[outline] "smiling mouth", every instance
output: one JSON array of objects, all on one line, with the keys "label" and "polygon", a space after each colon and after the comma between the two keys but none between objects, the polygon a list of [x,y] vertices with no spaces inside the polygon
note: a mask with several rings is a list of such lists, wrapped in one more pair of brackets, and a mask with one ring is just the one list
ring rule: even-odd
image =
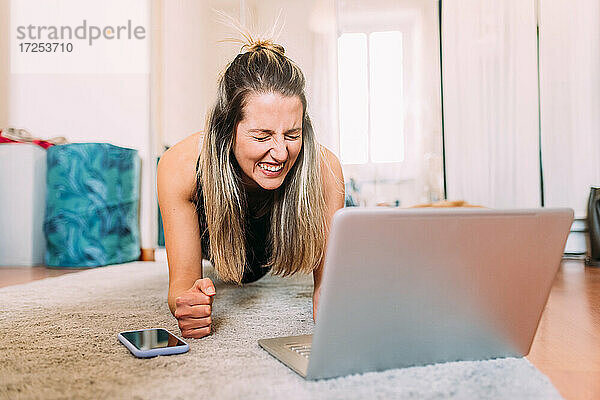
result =
[{"label": "smiling mouth", "polygon": [[283,167],[285,163],[284,161],[284,163],[276,165],[264,163],[259,163],[258,165],[261,169],[272,172],[276,172],[280,171]]}]

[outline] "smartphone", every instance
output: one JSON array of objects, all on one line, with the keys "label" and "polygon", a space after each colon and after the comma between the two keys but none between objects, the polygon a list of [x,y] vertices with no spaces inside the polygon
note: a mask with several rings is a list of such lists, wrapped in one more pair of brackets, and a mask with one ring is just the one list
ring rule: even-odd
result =
[{"label": "smartphone", "polygon": [[133,355],[139,358],[147,358],[162,355],[169,355],[183,353],[189,351],[189,345],[181,339],[165,329],[159,328],[148,329],[122,332],[118,334],[119,341],[129,349]]}]

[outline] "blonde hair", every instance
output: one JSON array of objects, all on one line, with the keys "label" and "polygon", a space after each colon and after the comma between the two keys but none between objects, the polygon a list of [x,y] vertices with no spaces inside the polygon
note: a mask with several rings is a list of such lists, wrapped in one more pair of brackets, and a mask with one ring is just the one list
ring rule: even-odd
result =
[{"label": "blonde hair", "polygon": [[289,97],[297,96],[301,101],[303,109],[302,147],[296,161],[280,187],[274,190],[269,233],[267,242],[269,258],[265,267],[270,267],[273,274],[285,276],[300,272],[309,273],[319,266],[324,256],[326,231],[325,204],[320,164],[322,155],[320,146],[317,142],[307,110],[304,75],[298,66],[286,56],[284,48],[270,40],[255,39],[248,35],[240,53],[227,67],[219,79],[217,100],[207,119],[207,126],[198,162],[197,185],[195,200],[198,213],[205,216],[203,236],[208,234],[210,239],[210,259],[221,279],[241,284],[244,272],[247,267],[246,250],[246,219],[248,212],[248,202],[241,178],[242,174],[233,154],[236,126],[244,117],[244,107],[249,94],[276,93]]}]

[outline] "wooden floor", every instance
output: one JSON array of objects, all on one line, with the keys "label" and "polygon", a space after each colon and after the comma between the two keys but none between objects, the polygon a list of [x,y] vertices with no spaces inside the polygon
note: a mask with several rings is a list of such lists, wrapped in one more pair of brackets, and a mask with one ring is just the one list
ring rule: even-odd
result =
[{"label": "wooden floor", "polygon": [[[584,267],[582,262],[574,261],[565,261],[559,270],[555,281],[528,358],[535,366],[548,376],[554,385],[566,399],[600,399],[600,268]],[[30,282],[36,280],[76,272],[78,271],[49,269],[42,267],[0,267],[0,287]]]},{"label": "wooden floor", "polygon": [[548,376],[555,386],[566,399],[600,399],[600,268],[584,267],[582,262],[564,261],[557,275],[528,358],[535,366]]},{"label": "wooden floor", "polygon": [[0,288],[7,286],[21,284],[50,277],[53,277],[76,272],[81,271],[81,269],[77,269],[73,270],[69,269],[53,269],[42,266],[28,267],[16,267],[0,266]]}]

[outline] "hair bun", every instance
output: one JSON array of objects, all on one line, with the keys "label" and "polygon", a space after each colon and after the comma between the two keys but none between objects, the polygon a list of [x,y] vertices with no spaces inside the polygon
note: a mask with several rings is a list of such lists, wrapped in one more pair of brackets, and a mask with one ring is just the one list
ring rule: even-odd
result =
[{"label": "hair bun", "polygon": [[257,40],[252,40],[242,46],[242,49],[247,49],[248,52],[256,52],[262,49],[266,49],[274,52],[282,56],[286,55],[285,54],[285,50],[283,46],[276,44],[271,40],[261,39],[255,39]]}]

